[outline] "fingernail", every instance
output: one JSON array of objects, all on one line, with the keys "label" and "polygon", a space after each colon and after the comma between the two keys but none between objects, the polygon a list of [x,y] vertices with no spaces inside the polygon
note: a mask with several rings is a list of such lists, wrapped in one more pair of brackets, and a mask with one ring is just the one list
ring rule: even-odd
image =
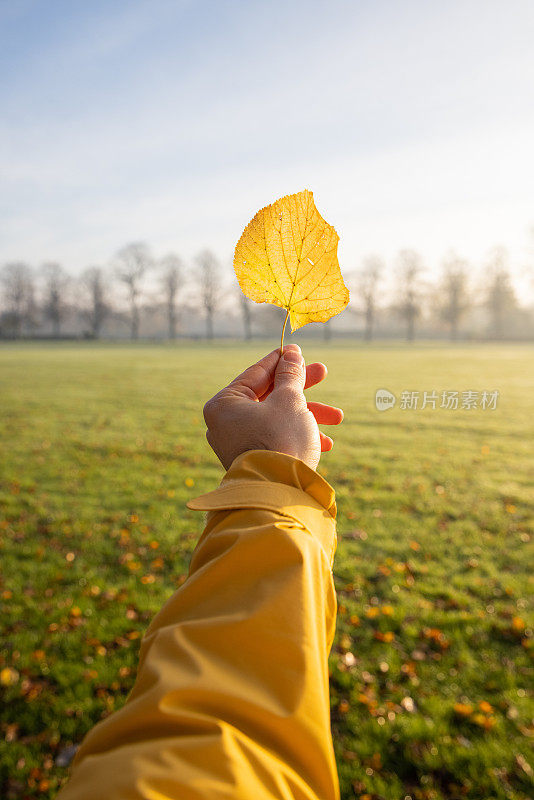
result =
[{"label": "fingernail", "polygon": [[289,362],[296,363],[302,363],[302,355],[300,351],[295,349],[284,350],[283,356],[284,360]]}]

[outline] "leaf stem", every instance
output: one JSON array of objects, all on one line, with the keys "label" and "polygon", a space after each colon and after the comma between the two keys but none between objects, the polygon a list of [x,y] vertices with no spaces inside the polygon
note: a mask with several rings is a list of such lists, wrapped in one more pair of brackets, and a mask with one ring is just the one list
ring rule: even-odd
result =
[{"label": "leaf stem", "polygon": [[284,335],[286,326],[289,316],[290,312],[288,308],[286,315],[283,325],[282,329],[281,338],[280,355],[284,354],[283,353],[284,339]]}]

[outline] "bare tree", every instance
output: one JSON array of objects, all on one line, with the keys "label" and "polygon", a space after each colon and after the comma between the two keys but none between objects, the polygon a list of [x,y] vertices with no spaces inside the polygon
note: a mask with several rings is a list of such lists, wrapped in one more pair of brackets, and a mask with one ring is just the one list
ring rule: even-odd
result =
[{"label": "bare tree", "polygon": [[27,290],[24,314],[24,326],[28,334],[32,336],[39,324],[39,310],[35,298],[35,283],[33,270],[31,270],[27,284]]},{"label": "bare tree", "polygon": [[450,337],[452,341],[457,341],[459,325],[470,305],[470,301],[468,289],[468,262],[451,252],[444,262],[438,300],[438,309],[441,319],[449,325]]},{"label": "bare tree", "polygon": [[416,251],[409,249],[399,251],[397,276],[398,284],[398,301],[395,305],[396,311],[406,323],[406,340],[412,342],[415,337],[415,323],[421,313],[421,301],[420,276],[424,269],[420,255]]},{"label": "bare tree", "polygon": [[109,316],[111,309],[109,304],[106,298],[108,290],[102,269],[99,267],[90,267],[81,275],[81,281],[87,295],[87,307],[82,311],[83,315],[89,324],[91,335],[96,339],[100,337],[101,332],[104,321]]},{"label": "bare tree", "polygon": [[141,242],[128,244],[118,251],[115,257],[117,278],[126,286],[130,308],[130,323],[131,339],[139,338],[140,318],[140,307],[139,303],[142,290],[142,281],[147,271],[152,265],[153,261],[147,245]]},{"label": "bare tree", "polygon": [[517,309],[518,305],[514,290],[511,284],[511,279],[508,267],[508,255],[505,248],[498,246],[491,251],[488,267],[490,280],[488,286],[486,304],[489,312],[490,320],[489,331],[492,336],[499,339],[503,337],[507,321]]},{"label": "bare tree", "polygon": [[365,321],[365,328],[364,337],[366,341],[371,341],[373,338],[375,322],[377,288],[384,270],[384,262],[379,256],[371,255],[364,259],[362,268],[358,272],[356,276],[356,281],[357,291],[363,302]]},{"label": "bare tree", "polygon": [[176,304],[177,296],[183,282],[183,268],[181,260],[177,255],[171,253],[161,259],[160,264],[162,272],[161,280],[164,293],[168,325],[168,333],[169,339],[174,340],[177,334],[178,313]]},{"label": "bare tree", "polygon": [[52,335],[57,338],[61,333],[61,326],[68,313],[68,308],[65,298],[65,294],[69,281],[69,277],[58,262],[48,262],[43,265],[42,269],[44,277],[44,292],[43,313],[44,317],[50,321],[52,326]]},{"label": "bare tree", "polygon": [[31,268],[23,262],[11,262],[4,265],[1,275],[1,281],[3,288],[3,294],[6,310],[4,320],[15,337],[19,338],[22,334],[24,326],[31,328],[35,321],[35,311],[33,274]]},{"label": "bare tree", "polygon": [[212,252],[206,249],[197,256],[196,261],[198,265],[197,279],[199,283],[201,302],[205,312],[206,324],[206,334],[208,339],[212,340],[214,335],[213,324],[213,320],[216,309],[219,303],[221,294],[220,265],[218,261]]}]

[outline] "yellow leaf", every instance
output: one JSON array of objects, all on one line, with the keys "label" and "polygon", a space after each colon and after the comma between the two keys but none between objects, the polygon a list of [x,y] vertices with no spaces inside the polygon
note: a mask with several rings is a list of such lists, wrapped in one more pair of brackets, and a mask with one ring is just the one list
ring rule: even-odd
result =
[{"label": "yellow leaf", "polygon": [[260,210],[246,227],[235,248],[234,267],[240,287],[246,296],[258,303],[268,302],[285,309],[293,331],[310,322],[325,322],[345,308],[349,301],[349,293],[343,281],[337,257],[338,233],[321,216],[315,207],[312,191],[305,190],[296,194],[286,196]]},{"label": "yellow leaf", "polygon": [[457,715],[462,717],[466,717],[473,713],[473,706],[470,704],[457,702],[454,706],[454,711]]},{"label": "yellow leaf", "polygon": [[4,667],[0,672],[0,684],[4,686],[9,686],[17,682],[19,678],[19,673],[14,669],[10,667]]},{"label": "yellow leaf", "polygon": [[46,656],[44,651],[40,649],[36,650],[32,653],[33,660],[34,659],[38,661],[42,661],[44,660]]}]

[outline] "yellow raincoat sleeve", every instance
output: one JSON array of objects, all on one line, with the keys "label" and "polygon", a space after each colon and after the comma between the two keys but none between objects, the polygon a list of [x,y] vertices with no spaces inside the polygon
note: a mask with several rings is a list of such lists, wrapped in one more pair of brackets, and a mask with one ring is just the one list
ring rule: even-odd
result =
[{"label": "yellow raincoat sleeve", "polygon": [[329,717],[328,655],[333,641],[337,606],[331,570],[336,544],[334,491],[326,481],[299,459],[276,452],[252,450],[236,458],[217,489],[187,503],[189,508],[208,511],[206,526],[192,556],[188,577],[153,620],[143,640],[136,683],[124,707],[97,725],[87,736],[76,756],[70,781],[60,793],[60,800],[223,800],[334,800],[340,797]]}]

